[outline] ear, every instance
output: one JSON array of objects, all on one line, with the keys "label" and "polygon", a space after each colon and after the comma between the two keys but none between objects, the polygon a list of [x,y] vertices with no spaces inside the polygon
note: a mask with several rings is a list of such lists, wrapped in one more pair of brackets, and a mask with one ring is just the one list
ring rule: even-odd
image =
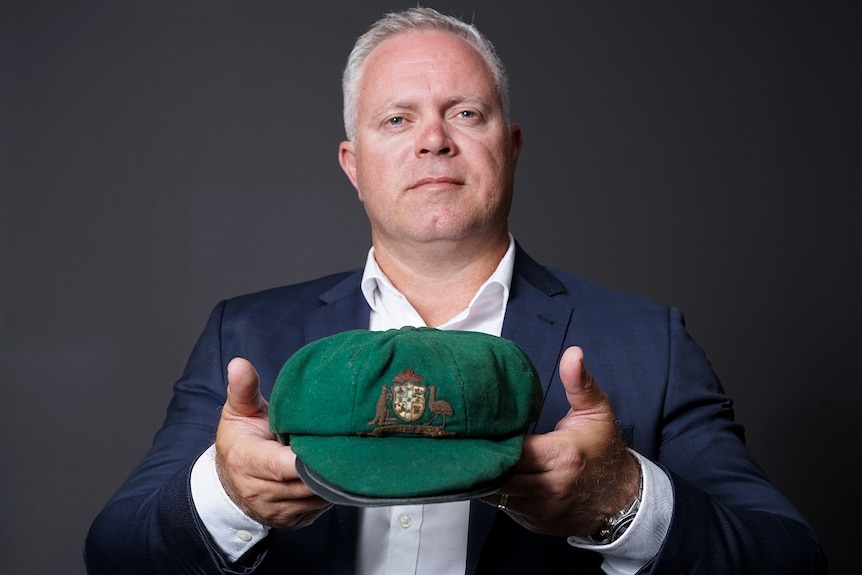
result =
[{"label": "ear", "polygon": [[360,201],[362,201],[362,195],[358,185],[356,174],[356,165],[355,146],[352,141],[344,141],[339,145],[338,156],[339,163],[342,169],[357,191]]},{"label": "ear", "polygon": [[519,124],[513,123],[510,128],[511,130],[513,149],[512,148],[513,160],[516,164],[523,145],[523,136],[521,128]]}]

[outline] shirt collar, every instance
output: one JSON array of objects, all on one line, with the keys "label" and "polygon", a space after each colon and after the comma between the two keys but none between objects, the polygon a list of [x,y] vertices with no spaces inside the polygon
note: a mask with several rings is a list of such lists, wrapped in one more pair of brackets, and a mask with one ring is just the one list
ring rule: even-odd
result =
[{"label": "shirt collar", "polygon": [[[467,308],[441,326],[452,328],[467,318],[474,309],[482,314],[499,312],[502,318],[509,294],[514,266],[515,252],[515,244],[513,236],[509,233],[509,247],[495,270],[477,291]],[[373,313],[379,313],[386,309],[395,309],[394,303],[400,307],[412,307],[381,270],[374,256],[374,246],[369,249],[361,285],[363,294]]]}]

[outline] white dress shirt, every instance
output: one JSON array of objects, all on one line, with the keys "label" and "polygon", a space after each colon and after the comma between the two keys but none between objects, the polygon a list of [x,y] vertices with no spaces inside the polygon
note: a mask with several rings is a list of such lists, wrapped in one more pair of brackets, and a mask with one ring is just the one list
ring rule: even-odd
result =
[{"label": "white dress shirt", "polygon": [[[466,567],[469,500],[436,504],[360,508],[356,568],[357,575],[417,575],[464,574]],[[672,487],[666,474],[653,463],[633,452],[641,465],[643,476],[642,503],[634,522],[622,537],[610,545],[592,545],[571,537],[568,542],[575,547],[590,547],[604,555],[603,571],[614,574],[633,574],[655,556],[666,534],[673,509]],[[221,485],[215,470],[213,445],[197,461],[192,471],[191,486],[193,500],[203,523],[229,560],[235,561],[267,535],[267,528],[247,517],[229,498]],[[479,289],[467,308],[437,328],[477,331],[499,336],[502,330],[514,264],[514,240],[510,237],[509,248],[494,273]],[[369,329],[378,331],[406,326],[422,327],[425,323],[410,303],[391,283],[376,264],[373,246],[369,251],[361,286],[364,295],[371,309]]]}]

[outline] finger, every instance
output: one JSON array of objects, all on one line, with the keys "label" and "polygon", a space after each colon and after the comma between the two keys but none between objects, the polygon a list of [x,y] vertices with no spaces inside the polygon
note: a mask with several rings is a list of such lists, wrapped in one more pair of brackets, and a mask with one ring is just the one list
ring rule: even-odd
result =
[{"label": "finger", "polygon": [[275,526],[283,529],[301,529],[310,525],[333,506],[332,504],[324,501],[323,504],[316,508],[303,512],[301,512],[290,517],[288,521],[281,522],[281,523]]},{"label": "finger", "polygon": [[269,437],[258,437],[253,427],[248,433],[238,436],[235,441],[236,449],[231,452],[230,457],[225,458],[231,472],[235,476],[279,483],[295,482],[298,486],[305,488],[296,471],[296,457],[291,448],[283,445]]},{"label": "finger", "polygon": [[293,529],[308,525],[329,508],[331,504],[314,494],[299,478],[286,480],[275,480],[253,476],[249,476],[237,485],[229,484],[224,487],[229,495],[245,513],[262,523],[274,527]]},{"label": "finger", "polygon": [[227,393],[227,405],[235,412],[240,415],[253,415],[267,410],[267,404],[260,393],[259,386],[259,377],[256,370],[250,362],[242,358],[237,357],[230,361],[227,367],[228,388]]},{"label": "finger", "polygon": [[566,349],[560,361],[559,373],[570,405],[574,412],[590,411],[605,401],[605,395],[598,386],[592,376],[585,368],[583,351],[580,347],[574,346]]},{"label": "finger", "polygon": [[315,493],[301,479],[296,473],[292,464],[289,468],[271,469],[261,468],[249,471],[243,478],[243,489],[248,490],[243,495],[248,496],[253,493],[266,494],[266,498],[272,502],[284,502],[317,499]]},{"label": "finger", "polygon": [[549,453],[549,449],[554,449],[554,443],[545,435],[525,435],[521,455],[521,456],[515,467],[517,474],[510,480],[510,484],[515,483],[520,479],[519,475],[524,474],[529,474],[544,473],[552,470],[551,462],[553,461],[553,455]]}]

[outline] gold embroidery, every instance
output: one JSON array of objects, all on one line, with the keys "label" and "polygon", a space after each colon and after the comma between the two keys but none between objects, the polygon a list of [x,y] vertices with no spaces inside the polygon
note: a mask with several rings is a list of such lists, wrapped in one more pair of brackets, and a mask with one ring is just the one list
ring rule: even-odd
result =
[{"label": "gold embroidery", "polygon": [[[383,385],[376,404],[374,418],[367,424],[378,426],[370,432],[362,434],[380,437],[395,433],[424,435],[430,437],[446,437],[455,435],[455,432],[445,431],[447,417],[454,417],[454,409],[446,400],[437,400],[437,387],[423,385],[421,376],[409,367],[393,377],[393,384],[389,386]],[[426,413],[426,407],[433,417],[423,423],[418,423]],[[442,423],[437,425],[431,424],[442,416]],[[391,416],[391,412],[395,414],[396,418]],[[426,399],[426,391],[429,395]]]}]

